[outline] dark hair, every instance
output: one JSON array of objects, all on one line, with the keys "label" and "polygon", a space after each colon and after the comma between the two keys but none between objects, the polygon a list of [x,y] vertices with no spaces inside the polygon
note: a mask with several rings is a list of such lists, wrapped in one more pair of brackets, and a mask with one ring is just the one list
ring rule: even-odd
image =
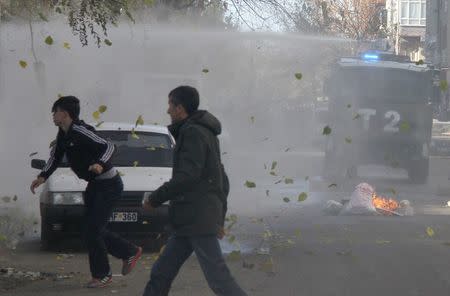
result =
[{"label": "dark hair", "polygon": [[60,97],[57,101],[55,101],[51,110],[52,112],[56,112],[57,107],[58,108],[62,110],[67,112],[70,116],[72,120],[77,120],[79,119],[80,109],[80,103],[79,99],[73,96],[62,96],[64,97]]},{"label": "dark hair", "polygon": [[172,103],[177,106],[181,104],[189,115],[198,110],[199,104],[199,94],[197,90],[193,87],[189,86],[179,86],[171,91],[168,96]]}]

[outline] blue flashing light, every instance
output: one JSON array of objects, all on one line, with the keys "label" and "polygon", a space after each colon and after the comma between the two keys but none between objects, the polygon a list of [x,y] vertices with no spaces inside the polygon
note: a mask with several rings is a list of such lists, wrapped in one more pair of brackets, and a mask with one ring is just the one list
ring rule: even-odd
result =
[{"label": "blue flashing light", "polygon": [[367,53],[363,55],[363,59],[366,60],[379,60],[379,56],[375,54],[371,54]]}]

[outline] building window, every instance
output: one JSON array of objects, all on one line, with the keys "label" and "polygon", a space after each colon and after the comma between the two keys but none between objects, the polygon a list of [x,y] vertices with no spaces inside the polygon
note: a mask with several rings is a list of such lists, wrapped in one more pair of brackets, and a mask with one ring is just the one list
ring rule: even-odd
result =
[{"label": "building window", "polygon": [[401,25],[422,26],[426,26],[426,0],[401,0],[401,8],[400,23]]}]

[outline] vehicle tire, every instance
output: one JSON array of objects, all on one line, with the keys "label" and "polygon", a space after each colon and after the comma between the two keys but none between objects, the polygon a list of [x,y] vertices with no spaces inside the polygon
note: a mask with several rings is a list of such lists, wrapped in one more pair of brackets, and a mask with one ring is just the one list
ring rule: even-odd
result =
[{"label": "vehicle tire", "polygon": [[41,230],[40,247],[42,251],[48,251],[52,250],[56,248],[56,238],[52,235],[50,227],[44,218],[42,218],[41,225]]},{"label": "vehicle tire", "polygon": [[427,158],[426,160],[412,161],[410,166],[408,170],[408,175],[411,182],[415,184],[426,184],[428,179],[429,171],[429,161]]}]

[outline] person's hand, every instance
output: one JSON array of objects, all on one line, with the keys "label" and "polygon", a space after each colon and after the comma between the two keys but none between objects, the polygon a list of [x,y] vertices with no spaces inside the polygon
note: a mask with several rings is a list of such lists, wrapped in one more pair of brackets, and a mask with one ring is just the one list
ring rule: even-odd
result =
[{"label": "person's hand", "polygon": [[221,226],[218,231],[217,236],[217,238],[221,240],[222,239],[225,237],[226,233],[226,232],[223,226]]},{"label": "person's hand", "polygon": [[35,194],[35,189],[41,185],[41,184],[45,183],[45,178],[41,177],[39,177],[35,179],[32,183],[30,187],[31,192],[34,194]]},{"label": "person's hand", "polygon": [[99,175],[103,172],[103,167],[99,164],[94,164],[90,166],[89,166],[88,170],[91,171],[96,174]]},{"label": "person's hand", "polygon": [[154,208],[151,204],[148,198],[145,201],[144,199],[143,206],[144,210],[149,211],[153,210]]}]

